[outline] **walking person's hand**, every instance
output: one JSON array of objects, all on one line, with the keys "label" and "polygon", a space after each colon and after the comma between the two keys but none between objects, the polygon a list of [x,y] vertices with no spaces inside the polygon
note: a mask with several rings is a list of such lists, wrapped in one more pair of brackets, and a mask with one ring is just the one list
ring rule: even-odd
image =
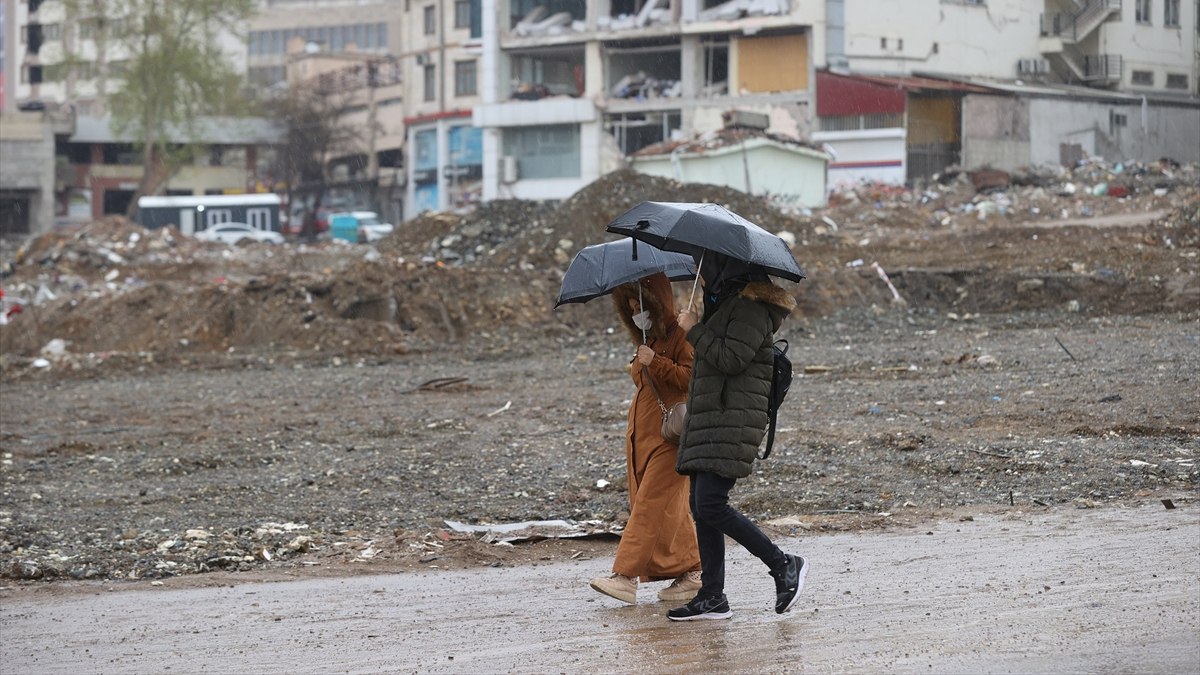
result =
[{"label": "walking person's hand", "polygon": [[643,344],[638,347],[636,358],[638,362],[645,366],[649,366],[652,362],[655,356],[655,351],[651,348]]},{"label": "walking person's hand", "polygon": [[698,314],[693,310],[682,310],[677,317],[677,324],[686,332],[698,323]]}]

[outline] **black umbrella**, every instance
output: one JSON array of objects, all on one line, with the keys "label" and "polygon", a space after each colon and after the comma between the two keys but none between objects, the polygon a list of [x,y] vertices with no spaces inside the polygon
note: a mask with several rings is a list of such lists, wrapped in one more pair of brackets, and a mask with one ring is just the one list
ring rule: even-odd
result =
[{"label": "black umbrella", "polygon": [[659,250],[648,246],[637,247],[637,254],[634,260],[634,240],[627,238],[586,247],[577,253],[564,275],[555,308],[566,303],[585,302],[609,293],[622,284],[633,282],[655,273],[663,272],[673,281],[692,279],[696,276],[696,264],[689,255]]},{"label": "black umbrella", "polygon": [[690,254],[700,260],[706,250],[726,255],[745,262],[763,267],[769,274],[794,281],[806,278],[787,245],[782,239],[739,215],[717,204],[657,202],[647,201],[632,208],[616,218],[607,227],[607,231],[637,239],[663,250]]}]

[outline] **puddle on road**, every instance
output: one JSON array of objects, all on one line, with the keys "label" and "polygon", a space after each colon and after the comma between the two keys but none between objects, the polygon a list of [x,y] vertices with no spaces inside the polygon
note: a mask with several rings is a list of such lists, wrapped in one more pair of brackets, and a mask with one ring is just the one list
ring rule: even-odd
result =
[{"label": "puddle on road", "polygon": [[908,532],[821,535],[783,542],[784,548],[811,556],[813,567],[797,608],[783,617],[772,612],[773,584],[761,565],[738,547],[730,547],[727,589],[734,615],[730,621],[669,622],[664,615],[671,603],[649,602],[663,583],[643,585],[643,603],[629,607],[588,589],[587,579],[605,571],[607,560],[573,561],[524,567],[246,584],[229,587],[122,591],[62,596],[6,591],[0,609],[4,635],[0,658],[10,672],[158,671],[169,662],[175,671],[390,672],[693,672],[701,669],[743,672],[879,670],[935,672],[1122,669],[1181,671],[1200,660],[1200,573],[1193,564],[1200,554],[1200,519],[1194,506],[1167,511],[1148,508],[978,517],[974,522],[946,522]]}]

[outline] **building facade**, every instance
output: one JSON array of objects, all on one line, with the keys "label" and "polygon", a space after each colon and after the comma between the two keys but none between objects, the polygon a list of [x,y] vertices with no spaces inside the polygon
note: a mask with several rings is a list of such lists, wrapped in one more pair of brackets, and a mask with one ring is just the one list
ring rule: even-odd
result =
[{"label": "building facade", "polygon": [[249,84],[254,91],[261,93],[286,87],[288,60],[311,45],[316,51],[327,54],[363,54],[379,57],[401,53],[402,44],[403,3],[377,0],[260,0],[258,13],[249,22],[246,38],[246,73]]},{"label": "building facade", "polygon": [[1164,156],[1179,161],[1200,161],[1200,3],[1190,0],[912,0],[901,4],[866,0],[829,0],[824,72],[818,76],[818,120],[814,140],[828,144],[838,157],[830,164],[832,186],[875,180],[899,183],[927,178],[949,166],[1011,168],[1064,161],[1076,156],[1154,161]]},{"label": "building facade", "polygon": [[515,0],[484,0],[483,9],[482,101],[473,118],[483,135],[483,198],[564,199],[605,173],[621,166],[629,155],[651,144],[722,128],[722,116],[733,108],[767,115],[772,133],[804,139],[810,131],[815,53],[820,53],[824,6],[819,0],[707,2],[688,0],[634,2],[621,0],[534,2]]},{"label": "building facade", "polygon": [[439,211],[466,207],[479,201],[482,195],[481,182],[484,167],[481,130],[473,124],[473,110],[480,101],[481,58],[486,27],[483,21],[481,0],[411,2],[405,24],[403,61],[405,77],[407,144],[407,182],[405,216],[411,218],[425,211]]},{"label": "building facade", "polygon": [[[0,212],[20,215],[8,218],[13,234],[39,233],[59,224],[90,221],[111,214],[124,214],[142,177],[142,161],[135,149],[136,138],[112,131],[107,102],[121,83],[120,75],[128,57],[119,41],[111,40],[102,25],[122,20],[106,3],[80,5],[95,8],[94,13],[71,14],[70,5],[59,0],[4,0],[0,10],[4,17],[5,121],[0,127]],[[192,131],[177,130],[175,141],[196,151],[168,179],[162,188],[166,194],[217,194],[268,189],[260,182],[275,136],[270,124],[261,119],[210,118],[199,120]],[[223,31],[217,37],[218,45],[236,72],[245,72],[246,50],[243,39]],[[28,185],[33,176],[53,178]]]}]

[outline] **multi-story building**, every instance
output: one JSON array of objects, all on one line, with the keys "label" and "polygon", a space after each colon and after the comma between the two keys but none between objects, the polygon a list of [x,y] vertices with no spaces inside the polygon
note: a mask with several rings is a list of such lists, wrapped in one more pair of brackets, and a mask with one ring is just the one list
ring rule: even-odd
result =
[{"label": "multi-story building", "polygon": [[814,75],[824,31],[824,3],[820,0],[741,1],[671,0],[530,1],[526,0],[483,0],[482,104],[475,109],[474,121],[483,131],[483,198],[563,199],[620,164],[625,156],[657,142],[723,127],[723,115],[734,107],[768,116],[769,132],[804,139],[810,131]]},{"label": "multi-story building", "polygon": [[[113,130],[107,113],[109,97],[117,90],[128,53],[103,25],[121,21],[123,17],[106,12],[70,14],[70,4],[57,0],[4,0],[0,10],[4,17],[4,64],[6,72],[0,162],[0,213],[6,213],[4,230],[18,234],[48,230],[56,223],[88,220],[125,212],[142,178],[142,164],[134,148],[135,138]],[[194,146],[194,159],[177,168],[161,187],[168,194],[208,194],[268,189],[260,184],[275,135],[271,126],[261,119],[199,119],[191,131],[175,130],[176,142]],[[245,71],[245,43],[232,33],[220,33],[219,46],[238,72]],[[102,5],[81,3],[82,8]]]},{"label": "multi-story building", "polygon": [[[74,16],[69,4],[58,0],[5,0],[13,22],[9,34],[16,48],[12,54],[16,78],[7,90],[19,106],[21,102],[48,105],[69,105],[77,114],[102,116],[106,113],[107,99],[119,84],[119,77],[130,56],[121,41],[113,38],[113,27],[124,19],[103,3],[95,3],[98,8],[91,12],[82,9]],[[246,50],[244,41],[232,32],[220,31],[217,38],[218,45],[237,73],[246,71]]]},{"label": "multi-story building", "polygon": [[1200,161],[1200,6],[1195,0],[908,0],[898,3],[875,0],[827,0],[828,29],[824,57],[830,71],[818,75],[818,141],[830,144],[840,156],[830,170],[831,184],[867,179],[903,182],[930,176],[950,164],[1004,168],[1071,161],[1082,156],[1151,161],[1165,156],[1181,161]]},{"label": "multi-story building", "polygon": [[288,87],[303,86],[311,95],[324,98],[336,115],[334,136],[338,145],[330,148],[324,160],[329,178],[316,186],[287,186],[294,201],[290,206],[292,217],[300,217],[304,207],[320,199],[325,207],[336,210],[375,210],[385,219],[393,222],[402,218],[405,129],[404,120],[404,90],[400,60],[391,55],[353,52],[326,53],[313,43],[307,43],[310,49],[291,55],[287,68]]},{"label": "multi-story building", "polygon": [[1071,84],[1121,91],[1200,94],[1196,75],[1197,41],[1197,5],[1195,0],[908,0],[902,3],[867,0],[842,0],[828,4],[841,7],[846,31],[828,40],[829,65],[860,73],[944,75]]},{"label": "multi-story building", "polygon": [[258,13],[249,21],[246,39],[247,77],[252,88],[258,90],[286,86],[288,59],[309,45],[326,54],[346,53],[379,56],[398,54],[401,50],[403,12],[401,3],[382,0],[260,0]]},{"label": "multi-story building", "polygon": [[404,3],[407,7],[402,57],[404,67],[407,138],[407,191],[405,214],[410,218],[425,210],[438,211],[462,207],[480,200],[484,169],[481,132],[473,123],[472,112],[481,99],[479,85],[485,30],[481,0],[428,0]]}]

